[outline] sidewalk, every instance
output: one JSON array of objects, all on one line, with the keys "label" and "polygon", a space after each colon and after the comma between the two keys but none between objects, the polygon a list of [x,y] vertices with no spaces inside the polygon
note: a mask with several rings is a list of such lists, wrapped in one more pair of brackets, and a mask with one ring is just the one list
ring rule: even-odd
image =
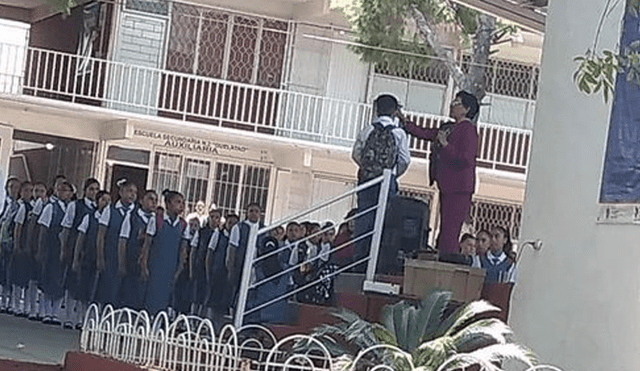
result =
[{"label": "sidewalk", "polygon": [[64,329],[58,326],[45,325],[39,322],[29,321],[28,319],[16,317],[12,315],[0,314],[0,359],[11,360],[25,361],[50,364],[62,364],[67,351],[79,351],[80,331]]}]

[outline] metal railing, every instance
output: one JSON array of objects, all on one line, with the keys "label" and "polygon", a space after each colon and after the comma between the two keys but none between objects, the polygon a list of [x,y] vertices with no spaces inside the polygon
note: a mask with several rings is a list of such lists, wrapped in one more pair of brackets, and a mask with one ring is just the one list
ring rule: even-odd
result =
[{"label": "metal railing", "polygon": [[[28,95],[113,109],[252,131],[264,134],[287,137],[346,147],[352,146],[361,125],[370,122],[372,114],[371,104],[356,102],[193,75],[52,51],[0,43],[0,56],[4,57],[0,69],[0,93],[14,95]],[[526,174],[529,157],[532,131],[528,130],[490,124],[478,123],[480,142],[478,150],[478,162],[480,167]],[[437,127],[449,118],[426,113],[408,112],[408,116],[419,125],[425,127]],[[427,141],[410,138],[410,149],[414,157],[428,158],[430,146]]]},{"label": "metal railing", "polygon": [[[385,170],[383,175],[360,185],[351,190],[299,213],[259,229],[255,224],[250,231],[235,310],[234,323],[237,328],[242,327],[246,316],[259,311],[273,304],[291,297],[298,293],[320,284],[325,280],[330,279],[345,271],[362,264],[367,263],[366,274],[366,281],[374,281],[387,204],[392,178],[392,170]],[[369,190],[379,186],[378,199],[374,205],[364,210],[359,210],[355,215],[342,221],[347,222],[352,220],[365,226],[360,234],[338,246],[333,246],[327,251],[321,252],[319,247],[317,254],[297,263],[292,264],[269,276],[263,271],[256,273],[260,268],[260,262],[272,256],[290,252],[300,243],[306,243],[328,231],[333,226],[322,229],[301,239],[280,247],[275,250],[261,256],[257,255],[259,236],[265,236],[276,227],[286,225],[290,222],[311,216],[317,211],[331,207],[344,199],[363,191]],[[296,285],[265,299],[261,302],[255,298],[249,303],[249,292],[253,290],[257,291],[262,286],[275,280],[287,279],[297,270],[308,264],[314,264],[351,244],[370,244],[369,253],[365,256],[356,256],[353,262],[337,268],[327,275],[309,281],[302,285]],[[369,230],[363,219],[371,216],[372,211],[376,213]]]},{"label": "metal railing", "polygon": [[[209,319],[182,315],[171,321],[165,312],[161,312],[152,320],[144,310],[140,312],[125,308],[115,310],[108,305],[101,311],[92,303],[86,314],[80,341],[80,350],[85,353],[92,354],[148,369],[168,371],[172,370],[195,371],[252,371],[267,370],[330,371],[339,370],[348,371],[365,370],[412,371],[423,369],[415,367],[411,355],[397,347],[381,343],[361,350],[355,359],[351,360],[335,356],[317,339],[307,334],[296,334],[278,340],[269,329],[258,325],[249,325],[238,329],[226,324],[217,334]],[[468,360],[479,371],[499,371],[503,369],[469,353],[459,353],[451,356],[438,367],[437,371],[455,369],[457,361]],[[515,363],[515,368],[529,371],[562,371],[558,367],[547,365],[535,365],[528,362],[521,365]],[[371,364],[371,355],[383,350],[390,360],[405,359],[407,363],[395,363]],[[303,343],[310,344],[314,350],[295,346]]]}]

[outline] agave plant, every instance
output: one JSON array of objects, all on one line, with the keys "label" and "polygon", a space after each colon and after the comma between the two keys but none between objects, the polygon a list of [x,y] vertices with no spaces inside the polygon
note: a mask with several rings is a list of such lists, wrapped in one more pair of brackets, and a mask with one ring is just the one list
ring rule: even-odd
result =
[{"label": "agave plant", "polygon": [[426,371],[437,371],[452,357],[457,356],[454,362],[447,362],[446,369],[460,368],[479,363],[490,369],[496,369],[502,361],[514,359],[531,366],[538,364],[535,355],[523,346],[516,344],[512,330],[498,318],[492,318],[500,309],[485,301],[476,301],[463,305],[452,311],[451,293],[446,291],[434,291],[417,305],[404,301],[384,308],[382,315],[382,324],[370,323],[351,311],[341,309],[332,313],[340,320],[337,324],[324,325],[314,330],[312,336],[320,340],[339,361],[337,363],[342,370],[354,369],[359,370],[382,364],[390,366],[399,371],[415,370]]}]

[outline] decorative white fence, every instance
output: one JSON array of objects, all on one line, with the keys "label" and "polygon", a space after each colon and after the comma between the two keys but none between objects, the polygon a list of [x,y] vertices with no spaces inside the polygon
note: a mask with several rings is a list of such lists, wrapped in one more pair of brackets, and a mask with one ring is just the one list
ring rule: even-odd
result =
[{"label": "decorative white fence", "polygon": [[[80,347],[83,352],[114,359],[126,363],[155,370],[210,371],[290,370],[303,371],[339,370],[343,371],[368,370],[372,371],[383,370],[396,371],[387,364],[363,369],[363,364],[368,354],[383,349],[396,359],[401,357],[407,360],[411,371],[415,369],[410,356],[400,349],[386,345],[377,345],[361,351],[352,364],[345,364],[344,359],[332,357],[328,349],[314,337],[302,334],[277,339],[269,329],[258,325],[250,325],[237,329],[227,324],[217,334],[210,319],[180,315],[172,322],[164,312],[160,312],[153,321],[145,311],[139,312],[126,308],[114,310],[111,306],[106,306],[101,312],[94,303],[86,312]],[[518,369],[530,371],[541,370],[562,371],[554,366],[530,365],[521,365]],[[472,358],[478,365],[477,371],[500,371],[496,365]],[[452,369],[449,365],[461,358],[469,358],[469,354],[460,354],[449,358],[437,371]],[[302,340],[313,345],[313,349],[296,347]]]},{"label": "decorative white fence", "polygon": [[[0,65],[0,93],[15,95],[28,95],[155,116],[159,116],[245,130],[342,146],[352,146],[361,125],[370,121],[372,112],[369,104],[289,91],[158,69],[36,48],[26,48],[16,45],[0,44],[0,55],[3,61]],[[478,150],[478,164],[482,167],[525,174],[528,164],[532,131],[491,124],[478,123],[480,142]],[[409,117],[422,127],[437,127],[449,118],[425,113],[408,112]],[[414,157],[428,158],[430,147],[428,142],[411,138],[410,148]]]}]

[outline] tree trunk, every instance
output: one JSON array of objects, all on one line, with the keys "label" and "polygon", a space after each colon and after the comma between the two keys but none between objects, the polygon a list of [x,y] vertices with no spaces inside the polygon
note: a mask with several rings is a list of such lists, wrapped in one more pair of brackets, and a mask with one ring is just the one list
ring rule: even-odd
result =
[{"label": "tree trunk", "polygon": [[492,36],[495,30],[496,18],[482,13],[478,17],[478,28],[476,33],[473,38],[473,57],[468,73],[465,74],[458,63],[454,58],[450,50],[443,47],[438,38],[434,22],[428,16],[418,10],[416,6],[411,6],[409,14],[415,21],[419,33],[428,44],[434,52],[436,56],[443,59],[446,66],[457,86],[475,95],[480,102],[484,98],[486,89],[486,83],[484,77],[484,72],[489,60],[490,50],[492,40]]},{"label": "tree trunk", "polygon": [[476,96],[480,102],[486,94],[485,70],[488,66],[493,33],[494,33],[496,25],[496,21],[495,17],[480,13],[477,20],[478,24],[477,31],[473,38],[473,57],[467,77],[467,85],[465,89]]}]

